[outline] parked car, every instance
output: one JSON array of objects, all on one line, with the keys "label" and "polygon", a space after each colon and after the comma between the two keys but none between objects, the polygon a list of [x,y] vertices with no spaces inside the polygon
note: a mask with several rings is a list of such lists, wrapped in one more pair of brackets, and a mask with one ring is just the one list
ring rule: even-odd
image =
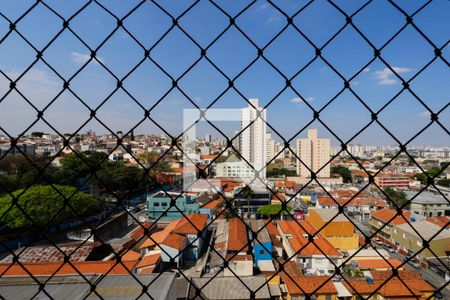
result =
[{"label": "parked car", "polygon": [[387,251],[391,253],[395,253],[396,251],[397,250],[393,247],[389,245],[386,245],[386,247]]},{"label": "parked car", "polygon": [[384,243],[378,238],[374,238],[373,241],[377,244],[381,245]]},{"label": "parked car", "polygon": [[443,299],[444,298],[442,293],[439,291],[438,291],[434,293],[434,297],[438,299]]},{"label": "parked car", "polygon": [[410,257],[412,256],[407,256],[406,255],[405,260],[407,260],[407,263],[413,267],[417,269],[421,268],[420,267],[420,262],[416,259]]}]

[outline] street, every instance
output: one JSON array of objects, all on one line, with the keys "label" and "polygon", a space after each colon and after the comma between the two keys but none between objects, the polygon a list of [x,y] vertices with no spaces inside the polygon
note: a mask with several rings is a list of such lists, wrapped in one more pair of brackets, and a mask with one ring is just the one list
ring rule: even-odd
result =
[{"label": "street", "polygon": [[[418,271],[421,274],[422,278],[428,282],[436,288],[440,288],[446,283],[444,278],[440,276],[431,270],[427,269],[421,267]],[[360,232],[364,233],[366,236],[370,236],[372,233],[371,225],[366,222],[360,222],[354,219],[353,220],[360,230]],[[443,299],[450,299],[450,285],[447,281],[447,286],[441,291],[444,297]],[[396,252],[394,253],[389,253],[391,258],[396,258],[403,262],[404,256]],[[372,244],[378,249],[386,249],[382,246],[374,243]],[[409,269],[416,269],[408,264],[404,264],[404,268]]]}]

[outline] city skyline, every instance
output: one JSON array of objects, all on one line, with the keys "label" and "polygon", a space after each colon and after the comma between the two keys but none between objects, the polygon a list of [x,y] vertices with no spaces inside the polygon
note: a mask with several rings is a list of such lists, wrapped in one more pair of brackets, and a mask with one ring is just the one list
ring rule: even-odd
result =
[{"label": "city skyline", "polygon": [[[315,59],[291,84],[302,97],[289,88],[283,91],[285,79],[260,56],[257,61],[241,76],[236,80],[234,86],[242,95],[230,88],[210,108],[238,108],[247,106],[245,99],[259,98],[261,107],[267,107],[269,124],[288,140],[313,119],[313,112],[309,107],[319,110],[343,88],[343,80],[320,58]],[[185,95],[201,108],[207,108],[228,87],[228,80],[209,63],[203,59],[179,82],[178,87],[171,90],[172,80],[147,59],[123,83],[123,87],[147,109],[152,108],[167,91],[172,90],[150,113],[154,121],[174,135],[182,131],[180,120],[184,108],[194,108]],[[323,57],[346,78],[356,75],[350,82],[351,89],[374,111],[378,110],[402,89],[401,80],[379,59],[365,67],[373,56],[372,48],[351,28],[347,28],[323,50]],[[445,128],[450,127],[449,95],[445,85],[450,79],[448,69],[439,58],[409,84],[413,93],[405,91],[379,114],[379,121],[404,143],[430,122],[430,113],[414,96],[422,98],[433,112],[441,111],[438,119]],[[143,58],[143,51],[123,29],[119,29],[98,52],[96,56],[69,85],[75,94],[92,107],[97,107],[116,87],[116,81],[103,66],[121,78]],[[401,33],[396,40],[383,49],[382,56],[393,70],[404,80],[412,78],[432,59],[434,49],[416,32],[410,28]],[[321,120],[345,141],[371,121],[370,111],[347,89],[320,113]],[[289,77],[314,58],[314,48],[298,33],[289,26],[264,52],[264,57]],[[236,30],[232,28],[205,53],[231,79],[258,56],[255,47]],[[200,57],[200,51],[178,28],[174,28],[164,41],[151,52],[151,57],[175,78]],[[345,24],[345,18],[329,3],[315,1],[293,21],[317,45],[322,46],[339,27]],[[403,25],[404,18],[391,4],[378,1],[367,6],[370,17],[358,13],[352,21],[379,47]],[[39,60],[18,82],[16,88],[39,109],[44,108],[62,88],[64,82],[47,66]],[[262,48],[268,41],[268,37],[281,31],[286,24],[283,16],[266,1],[251,6],[236,22]],[[67,79],[90,59],[90,52],[71,34],[66,32],[44,52],[43,58],[51,65],[58,65],[58,72]],[[96,116],[115,132],[119,130],[126,132],[144,118],[144,111],[120,88],[98,111]],[[180,19],[180,25],[204,47],[228,24],[228,20],[212,5],[203,3]],[[36,53],[14,32],[0,47],[0,55],[10,58],[1,62],[0,93],[3,98],[10,87],[5,75],[14,80],[27,68]],[[74,95],[66,91],[44,112],[43,117],[56,128],[64,132],[73,132],[90,118],[90,111],[79,102]],[[124,20],[124,26],[147,46],[152,45],[167,28],[159,25],[171,22],[154,4],[144,3],[130,18]],[[92,5],[87,11],[73,19],[70,24],[74,31],[87,39],[87,44],[94,48],[114,27],[115,21],[97,5]],[[16,136],[28,127],[38,114],[14,91],[0,102],[0,128]],[[449,1],[435,1],[413,19],[418,25],[442,50],[443,57],[447,57],[449,49],[445,34],[439,28],[449,27],[449,20],[443,14],[449,7]],[[60,26],[60,20],[39,3],[40,15],[33,15],[17,23],[17,29],[36,44],[38,49],[44,46]],[[372,124],[353,143],[398,144],[378,124]],[[413,142],[423,145],[448,146],[448,133],[435,123]],[[19,4],[7,1],[2,8],[11,18],[18,17],[32,2],[23,1]],[[64,5],[52,2],[56,10],[64,16],[71,16],[84,1],[73,1]],[[161,133],[154,123],[147,119],[135,129],[136,133]],[[106,3],[115,14],[123,15],[133,6],[132,2],[125,4]],[[280,7],[290,14],[300,8],[301,3],[286,0]],[[84,128],[107,133],[105,127],[92,119]],[[332,134],[317,121],[308,127],[318,128],[324,136],[335,140]],[[231,14],[243,9],[240,3],[223,4]],[[348,13],[356,11],[361,4],[350,1],[343,6]],[[40,120],[29,131],[49,131],[49,127]],[[418,8],[418,4],[406,2],[401,5],[410,13]],[[180,14],[185,7],[168,4],[171,13]],[[389,24],[379,23],[379,16],[390,19]],[[54,28],[47,32],[36,30],[41,26]],[[271,128],[275,140],[280,140]],[[218,124],[225,130],[230,126]],[[314,18],[320,10],[320,18]],[[232,128],[226,133],[231,136]],[[202,26],[207,23],[215,26]]]}]

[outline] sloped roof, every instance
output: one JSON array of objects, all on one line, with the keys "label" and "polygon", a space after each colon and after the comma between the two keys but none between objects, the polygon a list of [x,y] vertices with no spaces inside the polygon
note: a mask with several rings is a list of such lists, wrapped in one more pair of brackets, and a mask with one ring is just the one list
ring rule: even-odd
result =
[{"label": "sloped roof", "polygon": [[179,220],[175,220],[171,222],[170,222],[163,230],[152,234],[151,238],[147,238],[141,245],[139,248],[141,249],[154,246],[155,244],[159,244],[163,242],[167,236],[178,224]]},{"label": "sloped roof", "polygon": [[330,242],[323,237],[320,233],[315,235],[313,242],[309,242],[307,235],[310,234],[315,234],[317,230],[307,221],[300,221],[298,225],[296,221],[289,221],[283,220],[278,222],[278,224],[283,233],[292,235],[292,238],[288,238],[288,241],[295,252],[301,251],[297,255],[323,255],[339,257],[341,255],[337,250]]},{"label": "sloped roof", "polygon": [[187,239],[186,236],[174,233],[170,233],[164,240],[161,244],[164,245],[168,246],[174,249],[181,250],[185,247]]},{"label": "sloped roof", "polygon": [[358,260],[359,267],[362,269],[379,269],[396,267],[400,266],[402,262],[398,259],[388,259],[386,260],[382,258],[378,259]]},{"label": "sloped roof", "polygon": [[161,257],[159,253],[158,254],[148,255],[143,257],[136,267],[137,268],[141,268],[155,265],[160,261]]},{"label": "sloped roof", "polygon": [[123,253],[122,257],[122,261],[137,261],[141,256],[141,254],[137,252],[132,250],[129,250],[124,253]]},{"label": "sloped roof", "polygon": [[136,265],[137,261],[124,261],[123,265],[114,261],[84,261],[82,262],[71,262],[72,264],[60,262],[30,263],[23,264],[24,268],[20,265],[16,263],[10,264],[0,264],[0,273],[4,276],[29,276],[30,273],[35,276],[45,276],[54,274],[57,275],[77,275],[80,273],[85,274],[128,274],[133,268]]},{"label": "sloped roof", "polygon": [[229,222],[228,231],[227,251],[243,251],[247,250],[248,243],[248,239],[246,225],[240,218],[234,218]]},{"label": "sloped roof", "polygon": [[337,290],[328,276],[282,276],[290,295],[299,295],[310,294],[314,293],[315,295],[322,294],[337,294]]},{"label": "sloped roof", "polygon": [[185,234],[196,234],[204,230],[207,222],[208,216],[204,214],[189,214],[191,215],[186,215],[186,217],[181,219],[180,220],[177,225],[173,228],[172,232],[176,233]]},{"label": "sloped roof", "polygon": [[403,210],[402,215],[403,213],[404,219],[400,214],[395,217],[394,217],[397,213],[397,211],[393,209],[386,208],[373,212],[372,211],[371,217],[381,221],[385,223],[388,223],[392,225],[397,225],[407,223],[409,219],[410,221],[411,214],[408,210]]}]

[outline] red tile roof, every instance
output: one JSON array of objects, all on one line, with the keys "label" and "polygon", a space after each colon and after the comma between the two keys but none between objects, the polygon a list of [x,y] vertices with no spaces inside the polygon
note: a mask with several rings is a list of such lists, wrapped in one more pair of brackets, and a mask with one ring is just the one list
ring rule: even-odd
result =
[{"label": "red tile roof", "polygon": [[392,277],[392,271],[370,271],[374,282],[370,284],[364,279],[350,279],[348,283],[343,281],[343,283],[350,292],[356,294],[356,291],[361,294],[366,295],[375,291],[380,285],[385,284],[377,291],[380,295],[386,298],[399,297],[403,300],[408,298],[404,297],[413,297],[413,299],[418,299],[415,297],[420,297],[425,292],[431,292],[435,290],[432,286],[422,279],[417,271],[413,270],[399,270],[398,274],[402,281],[397,277]]},{"label": "red tile roof", "polygon": [[139,225],[127,235],[136,241],[138,241],[143,235],[144,237],[144,229],[148,229],[154,225],[155,224],[151,222],[147,222],[147,223],[142,224],[142,226]]},{"label": "red tile roof", "polygon": [[299,224],[295,221],[287,221],[283,220],[278,222],[278,226],[284,234],[288,234],[292,235],[292,238],[287,238],[293,250],[296,252],[300,251],[297,255],[318,255],[337,256],[341,256],[337,249],[333,247],[331,243],[319,233],[315,235],[313,242],[308,242],[308,234],[315,234],[317,230],[307,221],[303,221],[299,222]]},{"label": "red tile roof", "polygon": [[435,217],[430,217],[425,220],[436,225],[437,225],[441,228],[446,227],[450,227],[450,216],[437,216]]},{"label": "red tile roof", "polygon": [[204,230],[208,217],[207,215],[203,214],[190,214],[180,220],[176,227],[171,231],[175,233],[186,234],[196,234],[199,232]]},{"label": "red tile roof", "polygon": [[278,231],[278,230],[274,224],[272,222],[268,221],[265,223],[265,227],[269,233],[270,234],[277,236],[281,235],[280,234]]},{"label": "red tile roof", "polygon": [[290,276],[282,275],[287,289],[290,295],[304,295],[305,293],[310,294],[318,295],[319,294],[337,294],[337,291],[331,280],[328,276]]},{"label": "red tile roof", "polygon": [[162,243],[167,236],[178,224],[179,220],[175,220],[170,223],[161,231],[151,234],[151,238],[147,238],[141,245],[139,248],[141,249],[154,246],[156,242],[156,244],[158,244]]},{"label": "red tile roof", "polygon": [[161,257],[159,253],[158,254],[148,255],[143,257],[136,267],[137,268],[141,268],[155,265],[160,261]]},{"label": "red tile roof", "polygon": [[402,262],[398,259],[393,258],[395,259],[386,259],[388,260],[382,259],[374,259],[362,260],[358,260],[359,267],[362,269],[385,269],[400,266]]},{"label": "red tile roof", "polygon": [[247,234],[247,230],[246,226],[241,219],[237,218],[233,218],[229,223],[228,228],[228,232],[227,251],[243,251],[247,250],[248,240]]},{"label": "red tile roof", "polygon": [[410,220],[411,214],[409,211],[403,210],[403,214],[404,218],[400,215],[394,217],[397,213],[397,211],[392,209],[386,208],[387,209],[383,209],[373,212],[371,216],[376,219],[381,221],[385,223],[388,223],[392,225],[398,225],[406,223]]},{"label": "red tile roof", "polygon": [[365,178],[368,178],[369,176],[370,175],[366,173],[366,172],[358,170],[351,170],[351,172],[353,175]]},{"label": "red tile roof", "polygon": [[181,250],[185,247],[187,240],[186,236],[174,233],[170,233],[164,240],[161,244],[168,246],[174,249]]},{"label": "red tile roof", "polygon": [[217,200],[213,200],[209,202],[202,206],[202,208],[210,209],[214,209],[224,201],[223,199],[215,199]]},{"label": "red tile roof", "polygon": [[132,250],[128,250],[122,254],[122,261],[136,261],[140,259],[141,255],[141,254],[137,252]]},{"label": "red tile roof", "polygon": [[69,263],[57,262],[35,263],[29,263],[23,264],[27,271],[18,264],[17,263],[9,264],[0,264],[0,274],[4,274],[1,276],[29,276],[30,273],[35,276],[45,276],[54,274],[57,275],[77,275],[81,273],[85,275],[90,274],[129,274],[138,261],[124,261],[123,265],[114,261],[84,261],[82,262],[72,262],[73,268]]}]

